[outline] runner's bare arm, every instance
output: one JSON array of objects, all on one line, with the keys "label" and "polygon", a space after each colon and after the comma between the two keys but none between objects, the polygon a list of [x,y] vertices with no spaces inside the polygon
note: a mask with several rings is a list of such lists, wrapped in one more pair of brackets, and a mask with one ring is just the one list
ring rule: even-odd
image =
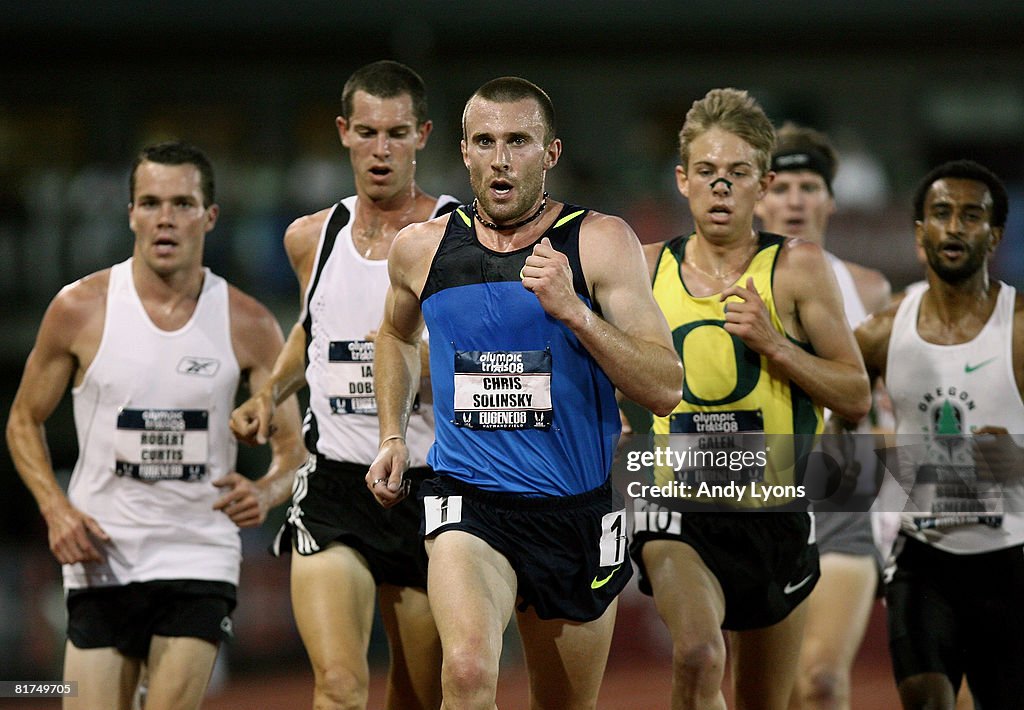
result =
[{"label": "runner's bare arm", "polygon": [[[295,471],[307,458],[301,439],[297,399],[292,395],[280,402],[274,415],[274,426],[269,436],[272,456],[267,472],[259,479],[253,480],[233,471],[212,484],[225,490],[213,507],[224,512],[241,528],[261,525],[270,510],[288,499]],[[263,305],[236,289],[231,288],[231,305],[232,340],[236,356],[246,376],[251,391],[259,391],[270,377],[271,369],[281,357],[283,340],[280,328],[275,318]]]},{"label": "runner's bare arm", "polygon": [[[10,411],[6,431],[7,444],[17,471],[35,499],[48,527],[49,547],[57,560],[64,564],[103,560],[97,541],[107,542],[110,538],[95,520],[72,505],[57,481],[45,436],[45,423],[59,403],[73,375],[79,371],[80,363],[76,353],[76,342],[87,329],[96,330],[96,312],[103,313],[106,283],[100,287],[86,280],[68,286],[53,300],[42,321],[35,344],[27,360],[21,382]],[[102,333],[102,316],[97,327]]]},{"label": "runner's bare arm", "polygon": [[444,229],[442,219],[429,222],[412,224],[400,231],[392,244],[388,259],[390,283],[386,298],[383,322],[377,333],[375,349],[374,384],[380,427],[380,450],[366,477],[367,484],[382,505],[393,505],[404,496],[403,475],[409,464],[409,453],[404,438],[420,375],[420,342],[424,325],[419,298],[430,262]]},{"label": "runner's bare arm", "polygon": [[626,397],[660,415],[666,415],[680,402],[683,376],[682,364],[674,349],[668,326],[652,294],[647,263],[639,241],[626,223],[615,217],[590,213],[581,228],[579,249],[582,268],[601,316],[581,301],[574,291],[567,257],[554,249],[546,238],[535,247],[523,271],[523,285],[537,296],[546,312],[563,322],[575,335],[616,386]]}]

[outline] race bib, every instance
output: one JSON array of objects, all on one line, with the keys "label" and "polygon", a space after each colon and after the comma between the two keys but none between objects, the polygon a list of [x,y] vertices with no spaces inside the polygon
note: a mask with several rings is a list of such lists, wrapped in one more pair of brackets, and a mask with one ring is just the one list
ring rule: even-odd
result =
[{"label": "race bib", "polygon": [[922,530],[972,524],[980,524],[996,527],[1002,527],[1004,508],[1004,488],[995,481],[978,481],[975,466],[935,465],[921,465],[918,470],[916,480],[910,494],[913,505],[919,512],[909,514],[916,529]]},{"label": "race bib", "polygon": [[456,351],[454,374],[454,403],[455,425],[471,429],[534,429],[547,430],[551,427],[553,415],[551,396],[552,358],[549,350],[537,351]]},{"label": "race bib", "polygon": [[666,533],[672,535],[680,535],[682,527],[682,518],[681,513],[640,498],[635,498],[633,502],[634,508],[634,532],[645,532]]},{"label": "race bib", "polygon": [[362,340],[332,341],[329,345],[327,372],[327,384],[329,404],[333,414],[352,414],[377,415],[377,409],[373,386],[374,343]]},{"label": "race bib", "polygon": [[209,449],[208,412],[204,410],[123,409],[118,412],[115,436],[115,474],[145,481],[168,480],[197,481],[206,475]]},{"label": "race bib", "polygon": [[424,534],[429,536],[440,527],[461,522],[463,497],[459,495],[453,496],[427,496],[423,497],[424,513]]},{"label": "race bib", "polygon": [[670,416],[670,444],[676,454],[675,479],[681,483],[697,486],[701,483],[729,483],[743,484],[764,481],[764,463],[765,440],[763,418],[760,410],[736,410],[730,411],[676,413]]},{"label": "race bib", "polygon": [[599,566],[604,567],[620,565],[625,561],[628,548],[628,542],[626,530],[626,511],[624,509],[605,514],[602,518],[602,533],[599,543]]}]

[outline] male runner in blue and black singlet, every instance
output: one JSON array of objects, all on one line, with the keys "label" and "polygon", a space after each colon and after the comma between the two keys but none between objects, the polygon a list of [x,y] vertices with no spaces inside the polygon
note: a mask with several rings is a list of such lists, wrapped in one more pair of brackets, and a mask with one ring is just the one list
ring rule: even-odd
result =
[{"label": "male runner in blue and black singlet", "polygon": [[436,417],[436,441],[427,460],[440,476],[422,485],[424,529],[429,551],[428,594],[441,638],[444,657],[442,683],[445,707],[494,707],[503,629],[515,609],[530,677],[533,706],[574,708],[595,706],[614,624],[615,598],[632,574],[626,551],[625,510],[608,477],[620,427],[614,389],[658,413],[667,413],[680,399],[681,366],[648,285],[642,251],[634,232],[620,219],[547,198],[543,182],[561,154],[551,102],[542,90],[521,78],[505,77],[486,83],[469,100],[464,111],[462,152],[476,199],[448,216],[403,229],[389,254],[391,286],[377,345],[376,388],[381,426],[381,450],[366,481],[385,506],[401,498],[408,450],[403,439],[419,367],[415,349],[425,320],[431,334],[431,369]]}]

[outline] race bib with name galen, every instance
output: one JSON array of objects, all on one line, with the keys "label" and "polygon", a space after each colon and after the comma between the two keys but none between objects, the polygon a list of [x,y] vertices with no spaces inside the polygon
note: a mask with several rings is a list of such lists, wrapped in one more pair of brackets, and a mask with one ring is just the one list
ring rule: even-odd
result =
[{"label": "race bib with name galen", "polygon": [[703,483],[746,483],[764,480],[764,468],[760,466],[730,466],[729,462],[744,459],[743,454],[763,451],[765,447],[763,416],[761,410],[736,410],[708,412],[688,412],[673,414],[670,418],[670,439],[672,448],[688,455],[682,457],[683,465],[676,469],[676,480],[691,485]]},{"label": "race bib with name galen", "polygon": [[197,481],[206,475],[209,449],[208,422],[209,415],[206,410],[150,409],[121,409],[118,414],[115,436],[115,474],[145,481],[168,480]]},{"label": "race bib with name galen", "polygon": [[471,429],[534,429],[547,430],[551,427],[553,414],[551,396],[552,359],[549,350],[537,351],[456,351],[454,374],[454,403],[455,425]]}]

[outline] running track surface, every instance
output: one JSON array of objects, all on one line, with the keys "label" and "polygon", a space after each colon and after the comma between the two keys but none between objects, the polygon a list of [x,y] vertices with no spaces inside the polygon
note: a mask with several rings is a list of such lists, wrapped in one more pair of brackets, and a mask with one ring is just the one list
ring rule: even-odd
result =
[{"label": "running track surface", "polygon": [[[670,687],[670,671],[667,638],[659,628],[624,628],[620,626],[617,630],[598,705],[599,710],[663,710],[669,707]],[[210,695],[203,704],[204,710],[305,710],[312,706],[312,677],[309,671],[293,671],[287,674],[262,673],[257,676],[237,673],[215,694]],[[851,707],[855,710],[891,710],[900,707],[889,665],[883,608],[876,602],[869,629],[854,668]],[[527,708],[527,678],[520,664],[503,666],[499,684],[498,707],[507,710]],[[57,700],[0,700],[0,708],[16,710],[55,710],[61,706]],[[374,710],[383,707],[383,673],[377,672],[372,676],[369,709]]]}]

